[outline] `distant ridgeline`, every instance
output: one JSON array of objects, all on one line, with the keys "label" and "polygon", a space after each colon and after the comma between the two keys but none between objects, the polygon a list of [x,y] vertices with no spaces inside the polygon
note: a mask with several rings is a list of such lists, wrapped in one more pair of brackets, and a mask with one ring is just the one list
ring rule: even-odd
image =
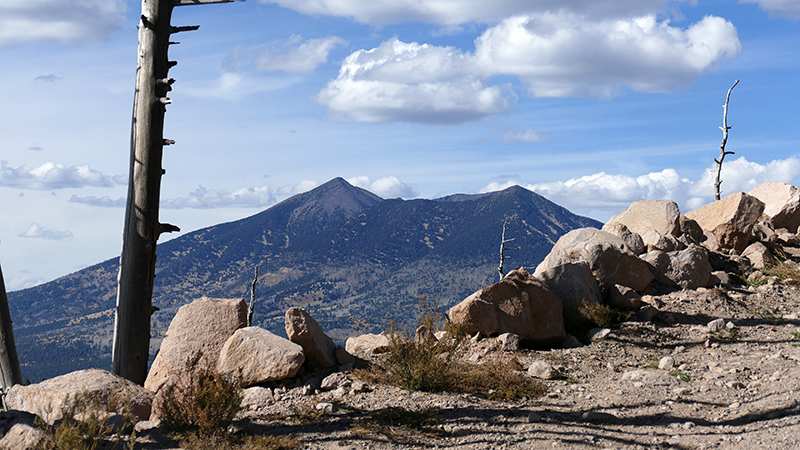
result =
[{"label": "distant ridgeline", "polygon": [[[506,269],[537,266],[560,236],[577,227],[602,227],[601,223],[575,214],[518,185],[498,192],[474,195],[459,194],[433,200],[383,199],[338,177],[313,190],[288,199],[254,216],[202,229],[159,244],[153,304],[161,309],[153,314],[153,353],[178,308],[201,296],[249,299],[255,266],[259,266],[254,324],[284,336],[284,313],[292,306],[306,308],[332,337],[340,340],[356,332],[380,332],[394,319],[401,325],[415,320],[421,294],[444,309],[482,287],[496,281],[503,221],[508,220],[507,236],[519,250],[507,254]],[[8,294],[23,375],[33,381],[88,367],[109,368],[118,265],[118,257],[42,285]]]}]

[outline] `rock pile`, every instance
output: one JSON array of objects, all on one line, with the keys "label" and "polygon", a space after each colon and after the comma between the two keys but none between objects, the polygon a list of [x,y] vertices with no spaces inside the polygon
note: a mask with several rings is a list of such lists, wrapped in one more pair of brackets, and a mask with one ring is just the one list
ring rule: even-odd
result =
[{"label": "rock pile", "polygon": [[782,183],[767,183],[757,187],[748,194],[737,193],[682,215],[677,204],[668,200],[636,201],[626,210],[612,217],[600,230],[593,228],[576,229],[562,236],[532,274],[521,268],[511,272],[497,284],[481,289],[446,312],[449,321],[466,325],[468,333],[494,336],[508,332],[518,334],[525,345],[546,346],[565,337],[565,332],[585,332],[585,327],[591,323],[592,310],[601,305],[608,305],[617,309],[635,311],[643,307],[642,295],[667,292],[671,290],[706,288],[729,284],[742,275],[742,265],[762,270],[779,263],[777,256],[793,252],[800,241],[797,231],[800,220],[800,190]]}]

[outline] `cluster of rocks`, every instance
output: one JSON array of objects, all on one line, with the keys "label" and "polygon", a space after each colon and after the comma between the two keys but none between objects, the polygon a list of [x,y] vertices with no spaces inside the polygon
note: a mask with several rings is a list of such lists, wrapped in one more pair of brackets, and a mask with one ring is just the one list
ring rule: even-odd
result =
[{"label": "cluster of rocks", "polygon": [[328,373],[334,372],[333,376],[322,379],[312,377],[304,386],[309,393],[340,388],[343,382],[337,375],[353,366],[355,358],[325,334],[319,324],[303,309],[290,307],[285,316],[286,339],[259,327],[246,326],[247,304],[241,299],[220,299],[204,297],[180,308],[173,319],[143,387],[103,370],[93,369],[78,371],[28,386],[16,385],[9,390],[5,399],[10,413],[0,414],[0,448],[34,449],[44,437],[43,433],[34,423],[37,416],[51,426],[63,419],[76,400],[85,397],[107,409],[107,423],[122,425],[124,413],[132,414],[138,433],[154,429],[162,417],[161,406],[167,386],[191,383],[194,376],[209,370],[232,377],[244,388],[242,408],[254,409],[274,403],[282,393],[259,385],[296,377],[300,371]]},{"label": "cluster of rocks", "polygon": [[599,230],[595,228],[576,229],[561,237],[547,256],[531,274],[523,269],[512,271],[501,281],[478,291],[446,312],[449,321],[466,325],[467,333],[494,336],[504,333],[516,333],[524,346],[549,347],[576,341],[566,333],[582,330],[591,323],[592,310],[601,305],[632,311],[645,307],[651,318],[658,310],[642,301],[642,295],[678,289],[698,289],[742,282],[740,275],[758,276],[761,272],[749,273],[751,269],[762,270],[778,263],[778,257],[792,252],[800,242],[797,231],[800,220],[800,189],[784,183],[764,183],[748,193],[737,193],[681,215],[676,202],[664,200],[636,201],[625,211],[614,216]]}]

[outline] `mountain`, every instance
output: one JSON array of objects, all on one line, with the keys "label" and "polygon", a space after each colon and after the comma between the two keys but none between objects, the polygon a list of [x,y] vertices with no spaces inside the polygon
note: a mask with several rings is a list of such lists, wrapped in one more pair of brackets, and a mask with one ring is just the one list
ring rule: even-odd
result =
[{"label": "mountain", "polygon": [[[284,335],[283,315],[290,306],[306,307],[332,337],[340,341],[356,332],[384,330],[393,319],[402,324],[414,319],[421,294],[444,309],[496,279],[502,223],[508,221],[507,235],[520,250],[508,253],[507,270],[521,266],[536,267],[559,237],[574,228],[603,225],[575,214],[518,185],[498,192],[474,195],[459,194],[432,200],[384,199],[337,178],[313,190],[295,196],[251,217],[198,230],[158,245],[153,304],[161,309],[153,314],[151,351],[155,352],[177,308],[201,296],[249,298],[256,265],[260,268],[256,291],[255,324]],[[34,288],[9,293],[9,301],[23,374],[34,381],[80,368],[109,366],[118,266],[117,257]]]}]

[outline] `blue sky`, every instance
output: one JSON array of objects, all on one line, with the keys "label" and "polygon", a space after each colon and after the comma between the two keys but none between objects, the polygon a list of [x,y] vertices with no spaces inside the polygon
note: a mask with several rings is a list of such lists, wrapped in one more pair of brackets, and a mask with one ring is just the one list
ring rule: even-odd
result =
[{"label": "blue sky", "polygon": [[[718,156],[725,94],[736,79],[741,80],[730,96],[728,151],[722,174],[722,195],[748,190],[766,180],[797,184],[800,173],[800,127],[795,116],[800,99],[800,0],[684,1],[644,0],[251,0],[227,4],[177,7],[172,25],[201,25],[198,31],[178,34],[169,56],[180,63],[169,74],[177,80],[167,109],[165,135],[178,143],[165,149],[160,220],[178,225],[184,232],[252,215],[287,197],[339,176],[386,198],[433,198],[460,192],[477,194],[519,183],[580,214],[604,220],[636,200],[668,198],[677,201],[684,213],[713,199],[712,160]],[[0,7],[0,260],[8,291],[33,286],[118,255],[121,246],[140,2],[120,0],[4,0]]]}]

